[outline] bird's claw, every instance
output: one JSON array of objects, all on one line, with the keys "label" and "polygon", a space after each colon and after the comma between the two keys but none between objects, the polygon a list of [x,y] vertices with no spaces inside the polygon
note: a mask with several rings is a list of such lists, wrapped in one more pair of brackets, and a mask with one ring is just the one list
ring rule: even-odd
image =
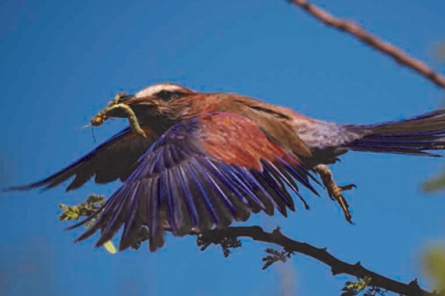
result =
[{"label": "bird's claw", "polygon": [[346,191],[354,189],[352,188],[356,188],[358,187],[354,184],[352,183],[350,184],[338,186],[341,190],[342,191]]},{"label": "bird's claw", "polygon": [[347,221],[352,224],[352,216],[349,210],[349,204],[345,198],[342,194],[343,191],[350,190],[353,188],[357,188],[355,184],[349,184],[341,186],[336,185],[332,173],[326,165],[317,165],[314,169],[320,176],[322,180],[324,186],[325,186],[329,196],[331,199],[336,201],[340,206]]},{"label": "bird's claw", "polygon": [[352,189],[352,187],[346,187],[346,190],[344,186],[338,186],[334,183],[331,184],[327,185],[325,183],[326,189],[327,187],[328,194],[331,199],[336,201],[340,206],[347,221],[352,224],[352,216],[349,210],[349,205],[346,199],[342,194],[343,191]]}]

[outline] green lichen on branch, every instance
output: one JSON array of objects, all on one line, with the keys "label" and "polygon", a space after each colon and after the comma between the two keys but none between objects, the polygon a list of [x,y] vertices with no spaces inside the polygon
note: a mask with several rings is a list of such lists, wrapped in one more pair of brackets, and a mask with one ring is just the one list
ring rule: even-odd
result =
[{"label": "green lichen on branch", "polygon": [[[58,220],[65,221],[77,220],[82,217],[88,217],[95,213],[104,203],[104,197],[99,195],[92,194],[83,202],[78,205],[72,206],[67,205],[63,204],[59,204],[60,209],[61,207],[62,213],[59,215]],[[95,219],[91,222],[87,223],[87,227],[91,226]]]},{"label": "green lichen on branch", "polygon": [[371,285],[372,281],[371,277],[365,276],[365,277],[354,282],[348,281],[346,282],[344,287],[342,288],[342,292],[341,296],[354,296],[358,295],[369,296],[381,296],[386,295],[387,291],[379,287]]},{"label": "green lichen on branch", "polygon": [[[59,220],[64,221],[78,220],[82,217],[88,217],[94,214],[104,203],[104,197],[99,195],[92,194],[83,202],[78,205],[72,206],[67,205],[63,204],[58,204],[62,211],[58,218]],[[104,247],[109,253],[114,254],[116,253],[116,249],[112,242],[109,241],[104,244]],[[90,221],[85,224],[86,227],[91,227],[97,217],[95,217]]]},{"label": "green lichen on branch", "polygon": [[443,171],[432,177],[428,180],[423,183],[422,187],[423,191],[427,192],[428,193],[434,193],[436,192],[445,190],[445,171]]},{"label": "green lichen on branch", "polygon": [[[64,204],[58,204],[62,211],[57,220],[65,221],[78,220],[84,217],[89,217],[95,213],[105,202],[104,200],[104,196],[92,194],[83,202],[77,205],[72,206]],[[137,250],[144,241],[148,240],[148,227],[141,227],[138,237],[135,241],[130,247]],[[113,254],[116,253],[116,249],[112,242],[109,241],[104,244],[104,248],[109,252]],[[87,227],[91,227],[94,223],[97,217],[95,217],[84,225]],[[97,216],[100,214],[98,212]]]},{"label": "green lichen on branch", "polygon": [[424,254],[423,263],[424,270],[427,276],[434,281],[434,287],[436,291],[436,295],[445,296],[445,247],[442,245],[437,245],[432,247]]}]

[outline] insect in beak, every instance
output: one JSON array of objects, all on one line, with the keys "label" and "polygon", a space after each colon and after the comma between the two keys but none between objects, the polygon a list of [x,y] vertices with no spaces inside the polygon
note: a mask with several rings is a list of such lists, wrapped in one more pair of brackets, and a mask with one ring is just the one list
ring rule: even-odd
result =
[{"label": "insect in beak", "polygon": [[145,132],[141,128],[137,120],[137,118],[134,112],[128,105],[124,104],[125,102],[130,100],[130,99],[134,98],[134,95],[128,95],[125,93],[118,93],[114,98],[107,106],[107,107],[98,112],[91,120],[91,126],[99,126],[101,125],[112,116],[108,116],[110,112],[120,109],[124,112],[129,121],[130,126],[134,132],[138,133],[144,137],[146,137]]}]

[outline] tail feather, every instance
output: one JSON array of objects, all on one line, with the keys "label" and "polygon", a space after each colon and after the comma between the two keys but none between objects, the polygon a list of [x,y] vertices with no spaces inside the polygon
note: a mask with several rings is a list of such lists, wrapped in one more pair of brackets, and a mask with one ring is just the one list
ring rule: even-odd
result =
[{"label": "tail feather", "polygon": [[363,126],[351,125],[345,126],[346,130],[362,136],[344,145],[349,149],[359,151],[365,151],[381,153],[389,153],[418,155],[440,157],[441,155],[429,152],[436,150],[445,150],[445,109],[441,109],[415,117],[399,121],[394,121],[371,125],[361,125]]}]

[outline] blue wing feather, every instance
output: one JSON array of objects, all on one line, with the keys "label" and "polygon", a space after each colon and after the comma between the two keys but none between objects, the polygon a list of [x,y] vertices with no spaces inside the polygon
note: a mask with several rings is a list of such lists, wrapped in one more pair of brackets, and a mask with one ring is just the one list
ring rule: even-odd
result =
[{"label": "blue wing feather", "polygon": [[[174,235],[184,235],[192,231],[206,231],[214,226],[222,228],[228,226],[234,221],[246,221],[252,212],[256,213],[262,210],[272,216],[275,207],[284,215],[288,214],[285,209],[296,210],[293,201],[287,189],[289,188],[298,193],[298,187],[295,180],[315,192],[308,178],[309,172],[296,162],[290,163],[277,155],[274,161],[266,159],[259,159],[262,169],[244,167],[236,164],[230,164],[208,153],[202,144],[201,132],[204,124],[198,117],[177,124],[156,141],[141,157],[137,168],[117,191],[110,197],[99,211],[100,215],[91,228],[81,235],[78,240],[83,240],[99,230],[103,231],[96,245],[101,245],[114,236],[123,225],[123,229],[119,249],[126,249],[133,242],[141,226],[147,225],[149,229],[149,238],[150,250],[154,251],[163,245],[165,228],[169,227]],[[90,219],[88,219],[72,227],[77,227]]]}]

